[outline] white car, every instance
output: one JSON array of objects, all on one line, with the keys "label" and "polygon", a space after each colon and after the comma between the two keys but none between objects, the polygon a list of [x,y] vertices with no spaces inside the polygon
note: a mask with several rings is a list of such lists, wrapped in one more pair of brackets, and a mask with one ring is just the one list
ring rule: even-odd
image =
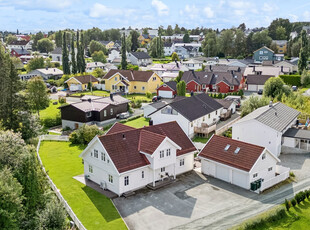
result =
[{"label": "white car", "polygon": [[130,116],[129,112],[124,112],[118,115],[119,120],[120,119],[125,119],[129,117]]}]

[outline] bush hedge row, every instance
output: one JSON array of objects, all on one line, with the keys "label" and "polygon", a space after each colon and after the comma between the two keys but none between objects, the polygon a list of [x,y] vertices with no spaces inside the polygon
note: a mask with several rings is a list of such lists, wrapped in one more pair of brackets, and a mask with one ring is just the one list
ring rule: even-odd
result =
[{"label": "bush hedge row", "polygon": [[284,82],[285,84],[293,86],[297,86],[297,87],[301,86],[301,75],[280,75],[280,77]]}]

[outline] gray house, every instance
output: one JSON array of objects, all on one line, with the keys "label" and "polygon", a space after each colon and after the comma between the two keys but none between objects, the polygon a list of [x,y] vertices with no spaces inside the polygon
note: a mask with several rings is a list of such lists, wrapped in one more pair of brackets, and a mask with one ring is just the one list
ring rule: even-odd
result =
[{"label": "gray house", "polygon": [[22,81],[23,80],[28,80],[33,77],[38,76],[40,76],[44,79],[42,80],[54,79],[56,80],[61,78],[63,75],[63,71],[59,69],[55,68],[46,68],[42,69],[38,69],[28,72],[30,73],[19,75]]},{"label": "gray house", "polygon": [[264,61],[283,61],[284,57],[284,55],[280,54],[275,54],[274,51],[269,48],[265,46],[264,46],[259,49],[255,51],[253,56],[254,62],[259,63],[263,62]]},{"label": "gray house", "polygon": [[128,53],[128,59],[130,60],[131,64],[141,66],[146,66],[150,64],[152,64],[152,60],[148,53],[144,52],[132,52]]}]

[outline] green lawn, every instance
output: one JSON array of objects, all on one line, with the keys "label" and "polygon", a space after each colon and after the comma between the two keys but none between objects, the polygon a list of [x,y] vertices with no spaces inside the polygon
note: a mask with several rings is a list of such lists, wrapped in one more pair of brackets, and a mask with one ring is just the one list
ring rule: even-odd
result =
[{"label": "green lawn", "polygon": [[[305,201],[298,205],[294,207],[291,207],[290,209],[282,219],[274,221],[270,221],[254,228],[248,228],[246,229],[260,230],[269,229],[276,230],[293,229],[304,230],[308,230],[310,225],[310,201],[306,199]],[[261,216],[268,216],[268,211],[258,216],[257,218]],[[236,227],[232,229],[245,229],[241,227],[241,228]],[[245,226],[247,222],[248,221],[246,221],[243,226]],[[255,216],[254,219],[252,220],[255,220]]]},{"label": "green lawn", "polygon": [[123,123],[126,125],[136,128],[141,128],[145,126],[148,126],[149,124],[149,119],[147,118],[141,117],[136,119]]},{"label": "green lawn", "polygon": [[209,139],[212,135],[208,135],[210,136],[208,138],[204,137],[200,137],[196,136],[192,139],[193,142],[197,142],[204,143],[205,144]]},{"label": "green lawn", "polygon": [[107,91],[101,90],[93,90],[92,92],[90,91],[85,91],[71,94],[74,96],[81,96],[81,94],[84,95],[91,95],[105,97],[107,97],[111,94]]},{"label": "green lawn", "polygon": [[60,110],[58,109],[56,109],[62,105],[59,102],[57,105],[53,105],[53,101],[54,102],[58,100],[51,100],[50,103],[49,107],[45,108],[47,109],[40,110],[40,119],[43,120],[47,118],[51,118],[55,119],[57,116],[58,114],[60,117]]},{"label": "green lawn", "polygon": [[153,94],[151,98],[147,98],[145,94],[127,94],[129,95],[125,95],[124,97],[130,100],[138,100],[150,102],[152,101],[152,97],[156,95],[157,94]]},{"label": "green lawn", "polygon": [[126,229],[126,226],[113,205],[110,199],[72,178],[75,176],[83,174],[83,170],[82,159],[78,157],[85,147],[86,146],[81,146],[73,145],[69,142],[49,142],[45,141],[41,143],[40,152],[40,156],[45,167],[49,175],[61,193],[85,227],[89,230],[106,229]]},{"label": "green lawn", "polygon": [[57,133],[49,131],[48,134],[49,135],[62,135],[59,133]]}]

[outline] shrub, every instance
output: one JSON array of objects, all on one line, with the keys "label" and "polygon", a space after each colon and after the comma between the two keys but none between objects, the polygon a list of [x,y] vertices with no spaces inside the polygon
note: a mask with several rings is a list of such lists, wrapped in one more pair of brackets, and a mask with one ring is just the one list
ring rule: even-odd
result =
[{"label": "shrub", "polygon": [[310,85],[310,72],[306,70],[304,70],[301,76],[301,80],[300,80],[302,85],[306,87]]},{"label": "shrub", "polygon": [[295,177],[295,174],[291,171],[290,170],[289,176],[291,177]]},{"label": "shrub", "polygon": [[283,80],[285,84],[293,86],[293,85],[298,87],[301,86],[301,75],[280,75],[279,77]]},{"label": "shrub", "polygon": [[83,126],[71,133],[68,140],[74,144],[87,144],[97,135],[102,135],[103,133],[103,131],[99,129],[96,125],[88,125],[84,124]]},{"label": "shrub", "polygon": [[152,97],[152,93],[148,91],[146,93],[146,97],[150,99]]},{"label": "shrub", "polygon": [[222,93],[219,93],[217,97],[218,99],[222,99],[223,97]]},{"label": "shrub", "polygon": [[305,193],[306,198],[309,200],[310,194],[310,190],[306,190]]},{"label": "shrub", "polygon": [[288,200],[286,198],[285,200],[285,206],[287,211],[289,211],[290,207],[290,204]]},{"label": "shrub", "polygon": [[131,107],[134,108],[140,108],[142,105],[142,101],[138,99],[138,100],[131,101]]},{"label": "shrub", "polygon": [[240,98],[243,98],[244,93],[242,89],[238,91],[238,95],[242,97]]},{"label": "shrub", "polygon": [[60,125],[61,123],[61,119],[60,115],[56,115],[58,116],[55,118],[49,118],[41,119],[41,123],[43,126],[48,128]]},{"label": "shrub", "polygon": [[291,200],[291,204],[294,208],[295,207],[297,203],[295,199],[293,199]]},{"label": "shrub", "polygon": [[64,97],[59,97],[58,101],[59,101],[60,104],[62,104],[66,103],[66,98]]}]

